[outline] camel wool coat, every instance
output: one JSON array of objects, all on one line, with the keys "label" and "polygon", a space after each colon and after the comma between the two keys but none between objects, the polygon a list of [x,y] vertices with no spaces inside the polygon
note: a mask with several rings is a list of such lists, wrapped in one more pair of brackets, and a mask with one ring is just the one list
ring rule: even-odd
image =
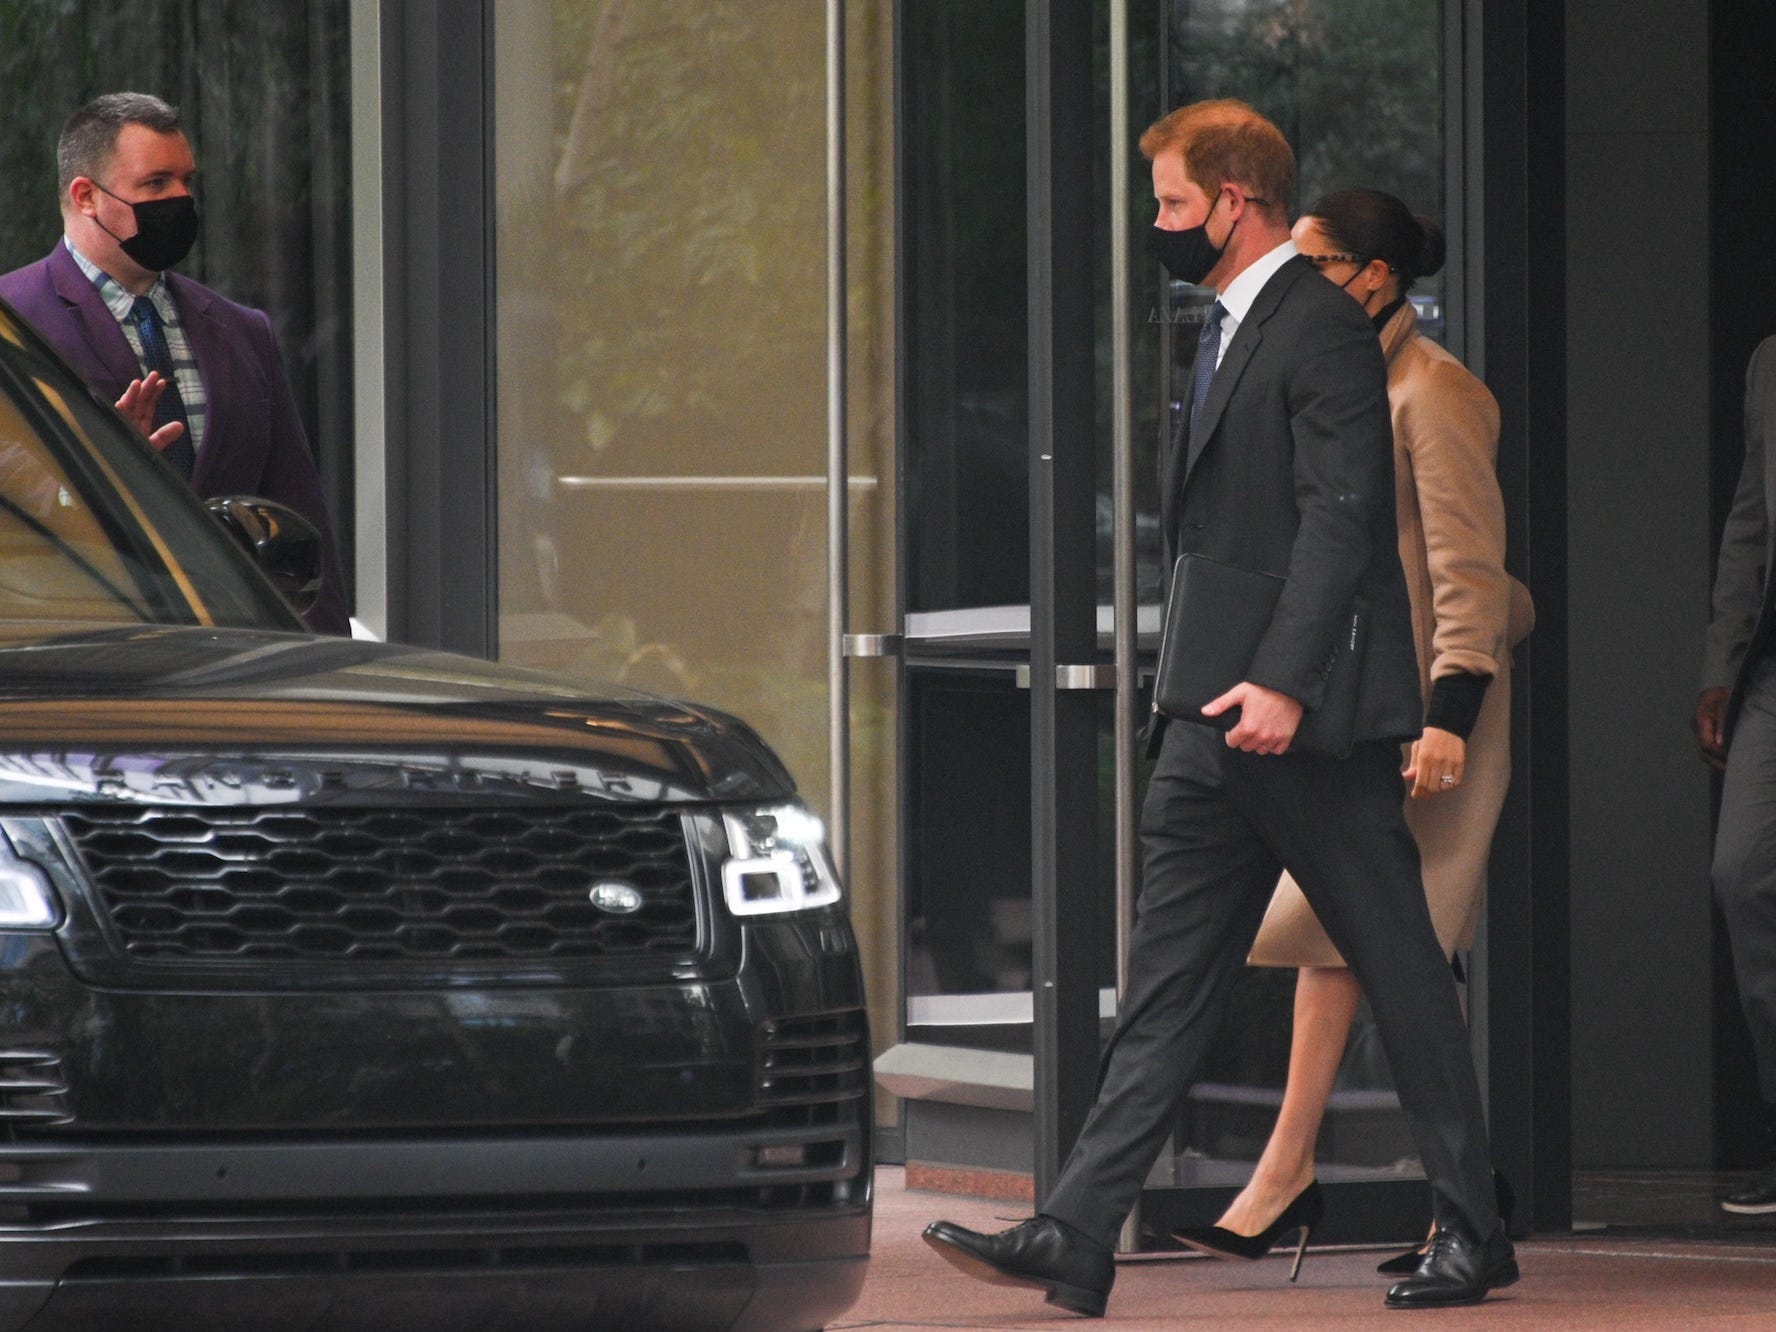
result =
[{"label": "camel wool coat", "polygon": [[[1462,670],[1492,677],[1467,747],[1462,784],[1451,792],[1406,802],[1405,817],[1420,848],[1426,893],[1439,942],[1447,955],[1471,945],[1483,896],[1491,841],[1510,779],[1509,724],[1511,650],[1531,629],[1535,613],[1527,590],[1504,570],[1505,510],[1495,471],[1500,414],[1492,393],[1450,353],[1418,331],[1415,310],[1406,302],[1381,329],[1394,437],[1399,552],[1407,583],[1423,696],[1428,701],[1434,679]],[[1283,874],[1249,956],[1251,965],[1292,967],[1345,965],[1291,876]]]}]

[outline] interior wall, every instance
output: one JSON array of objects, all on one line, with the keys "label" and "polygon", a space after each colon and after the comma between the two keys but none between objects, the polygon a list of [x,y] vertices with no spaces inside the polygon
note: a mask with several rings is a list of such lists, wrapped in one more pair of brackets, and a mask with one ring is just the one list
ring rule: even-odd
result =
[{"label": "interior wall", "polygon": [[1708,9],[1689,0],[1567,0],[1567,285],[1573,1122],[1575,1167],[1707,1167],[1713,1157],[1712,999],[1714,973],[1709,886],[1710,785],[1688,730],[1706,615],[1710,561],[1710,193],[1708,115]]}]

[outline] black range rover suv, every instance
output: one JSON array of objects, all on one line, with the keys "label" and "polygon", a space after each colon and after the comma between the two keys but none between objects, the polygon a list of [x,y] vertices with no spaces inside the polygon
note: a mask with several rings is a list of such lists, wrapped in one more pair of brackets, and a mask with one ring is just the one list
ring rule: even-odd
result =
[{"label": "black range rover suv", "polygon": [[0,1329],[453,1328],[815,1328],[852,1304],[865,1273],[871,1217],[869,1062],[857,949],[819,828],[771,751],[740,721],[705,709],[424,650],[310,636],[261,570],[298,585],[313,571],[312,530],[277,506],[219,503],[237,538],[9,311],[0,305]]}]

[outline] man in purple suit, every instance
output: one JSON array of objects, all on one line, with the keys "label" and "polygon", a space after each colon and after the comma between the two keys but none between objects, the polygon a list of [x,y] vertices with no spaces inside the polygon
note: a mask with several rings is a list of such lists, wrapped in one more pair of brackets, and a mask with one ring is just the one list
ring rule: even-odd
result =
[{"label": "man in purple suit", "polygon": [[43,334],[106,401],[115,401],[203,498],[248,493],[287,504],[323,533],[326,561],[321,597],[306,619],[319,632],[349,632],[344,584],[324,497],[269,318],[170,271],[195,242],[198,218],[191,187],[197,168],[176,108],[150,95],[126,92],[102,95],[72,115],[61,132],[56,153],[65,236],[44,259],[0,277],[0,295]]}]

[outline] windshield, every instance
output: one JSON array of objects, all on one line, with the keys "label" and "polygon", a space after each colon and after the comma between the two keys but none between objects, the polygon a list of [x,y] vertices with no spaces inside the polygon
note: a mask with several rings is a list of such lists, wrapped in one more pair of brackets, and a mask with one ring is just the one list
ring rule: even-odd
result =
[{"label": "windshield", "polygon": [[92,394],[12,312],[0,304],[0,625],[37,624],[53,632],[74,624],[190,624],[300,630],[301,622],[170,468],[153,457],[148,446]]}]

